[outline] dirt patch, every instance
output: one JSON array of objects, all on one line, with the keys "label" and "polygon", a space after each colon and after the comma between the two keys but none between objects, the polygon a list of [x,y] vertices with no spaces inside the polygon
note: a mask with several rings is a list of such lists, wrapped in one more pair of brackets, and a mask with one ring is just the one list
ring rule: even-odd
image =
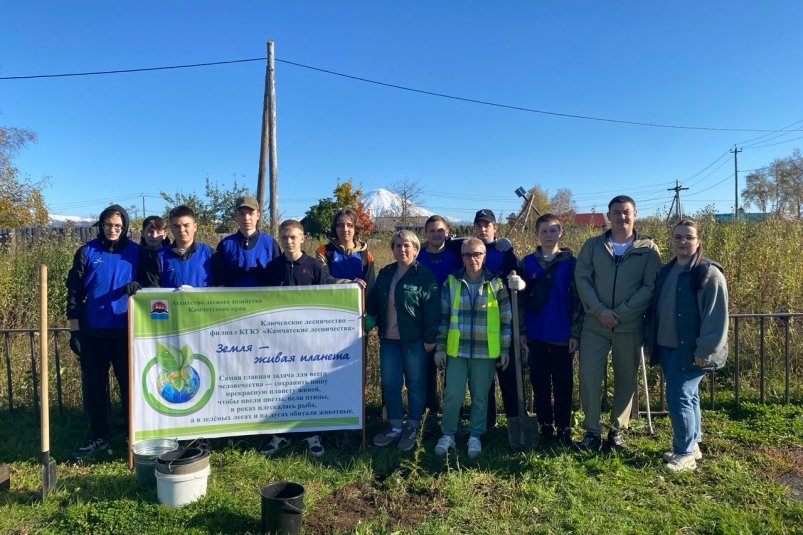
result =
[{"label": "dirt patch", "polygon": [[780,485],[787,487],[792,498],[803,501],[803,449],[799,448],[780,448],[765,446],[761,449],[761,453],[767,456],[771,461],[768,475],[771,480]]},{"label": "dirt patch", "polygon": [[357,525],[381,517],[385,517],[384,526],[389,529],[404,529],[420,524],[428,516],[442,514],[444,507],[436,493],[429,490],[417,491],[410,489],[400,494],[398,490],[391,491],[386,485],[372,480],[347,485],[317,504],[313,510],[303,518],[305,532],[314,535],[324,535],[336,533],[348,533],[353,531]]}]

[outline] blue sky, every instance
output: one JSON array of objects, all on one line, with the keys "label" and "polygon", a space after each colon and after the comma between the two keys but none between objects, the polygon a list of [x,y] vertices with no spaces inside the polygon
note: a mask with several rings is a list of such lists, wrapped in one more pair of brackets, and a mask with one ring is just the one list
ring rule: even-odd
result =
[{"label": "blue sky", "polygon": [[[266,40],[275,40],[277,58],[379,81],[451,95],[547,111],[637,122],[738,129],[803,128],[803,70],[799,67],[803,42],[803,3],[794,1],[762,3],[734,1],[622,2],[386,2],[29,2],[0,3],[0,77],[79,72],[211,62],[266,56]],[[690,213],[712,204],[721,212],[731,212],[734,195],[732,146],[740,145],[739,169],[755,169],[803,145],[803,131],[763,136],[763,132],[668,129],[565,118],[473,104],[385,88],[277,62],[278,152],[280,216],[301,216],[318,198],[330,196],[338,178],[351,178],[368,192],[405,179],[419,182],[425,192],[423,206],[445,215],[468,219],[479,207],[506,213],[520,208],[513,190],[538,184],[550,191],[570,187],[581,211],[604,211],[611,196],[624,192],[637,199],[642,216],[669,207],[675,178],[690,188],[681,199]],[[45,196],[52,213],[94,217],[110,202],[141,208],[143,193],[148,214],[165,209],[158,192],[202,192],[207,175],[226,189],[234,179],[255,189],[258,165],[265,63],[254,62],[202,68],[86,77],[0,81],[0,125],[33,129],[40,141],[20,154],[15,163],[34,180],[50,177]]]}]

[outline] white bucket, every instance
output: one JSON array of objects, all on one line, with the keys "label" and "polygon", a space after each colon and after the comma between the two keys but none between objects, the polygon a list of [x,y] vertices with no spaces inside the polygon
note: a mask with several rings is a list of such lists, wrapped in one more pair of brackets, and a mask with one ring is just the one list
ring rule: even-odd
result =
[{"label": "white bucket", "polygon": [[198,471],[186,474],[168,474],[155,471],[155,475],[157,482],[157,497],[159,502],[170,507],[179,507],[198,500],[206,494],[207,488],[208,477],[210,473],[210,466],[206,467]]}]

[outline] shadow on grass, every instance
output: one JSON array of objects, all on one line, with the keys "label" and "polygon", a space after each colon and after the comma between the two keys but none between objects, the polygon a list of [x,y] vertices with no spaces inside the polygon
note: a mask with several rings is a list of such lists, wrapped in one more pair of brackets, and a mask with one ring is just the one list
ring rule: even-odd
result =
[{"label": "shadow on grass", "polygon": [[[21,462],[38,460],[41,447],[40,414],[28,408],[17,408],[13,411],[0,411],[0,429],[3,429],[3,444],[0,448],[0,463]],[[88,432],[88,421],[81,409],[66,408],[62,416],[57,410],[51,410],[50,421],[50,446],[51,456],[60,462],[68,459],[71,452],[86,440]],[[109,421],[112,445],[118,450],[125,451],[126,431],[118,405],[111,410]]]}]

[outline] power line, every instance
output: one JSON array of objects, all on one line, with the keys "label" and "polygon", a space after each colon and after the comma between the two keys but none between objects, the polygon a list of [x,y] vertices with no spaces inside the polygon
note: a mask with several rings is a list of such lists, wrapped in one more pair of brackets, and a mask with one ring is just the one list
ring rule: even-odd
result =
[{"label": "power line", "polygon": [[773,146],[798,140],[803,139],[803,136],[799,137],[798,137],[785,140],[774,143],[758,145],[754,145],[746,147],[747,148],[761,148]]},{"label": "power line", "polygon": [[166,66],[151,67],[97,71],[68,73],[48,74],[17,76],[8,76],[0,77],[0,80],[19,80],[72,77],[77,77],[107,75],[116,74],[146,72],[203,67],[261,61],[265,61],[267,57],[253,58],[212,62]]},{"label": "power line", "polygon": [[790,127],[803,123],[803,119],[789,124],[780,129],[775,132],[776,135],[772,132],[761,135],[742,142],[734,144],[738,146],[743,146],[751,144],[763,138],[768,138],[761,141],[761,143],[784,135],[787,133],[796,131]]},{"label": "power line", "polygon": [[[410,92],[458,101],[523,112],[566,118],[642,127],[699,131],[743,132],[763,132],[776,133],[779,129],[735,128],[695,126],[645,122],[567,113],[538,109],[458,96],[389,83],[321,68],[288,60],[284,60],[276,58],[276,62],[357,81]],[[205,67],[261,61],[266,61],[267,57],[258,57],[223,61],[165,66],[66,73],[15,76],[0,77],[0,81],[41,79],[108,75],[128,73],[147,72]],[[787,131],[803,131],[803,129],[793,129]]]},{"label": "power line", "polygon": [[277,60],[275,61],[315,71],[368,83],[426,95],[500,108],[559,117],[627,125],[657,128],[705,131],[733,131],[756,132],[774,132],[778,129],[755,129],[707,127],[641,122],[558,112],[537,109],[451,95],[383,82],[311,66],[286,60]]}]

